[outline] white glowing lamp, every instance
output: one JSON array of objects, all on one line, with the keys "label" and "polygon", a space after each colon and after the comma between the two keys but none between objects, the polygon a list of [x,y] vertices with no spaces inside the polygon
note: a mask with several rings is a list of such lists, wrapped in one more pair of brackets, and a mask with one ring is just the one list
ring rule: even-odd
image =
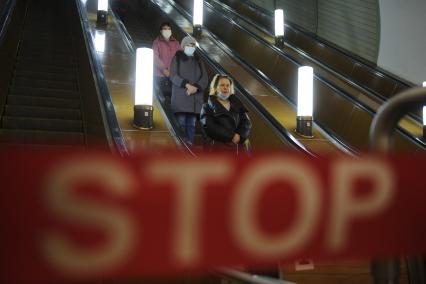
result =
[{"label": "white glowing lamp", "polygon": [[313,113],[313,68],[308,66],[302,66],[304,67],[299,67],[298,72],[298,97],[297,112],[297,116],[308,116],[312,117]]},{"label": "white glowing lamp", "polygon": [[275,12],[275,36],[277,37],[284,36],[284,13],[282,9],[276,9]]},{"label": "white glowing lamp", "polygon": [[95,48],[97,52],[104,52],[105,50],[105,32],[103,31],[96,31],[95,34]]},{"label": "white glowing lamp", "polygon": [[196,26],[202,26],[203,24],[203,0],[194,0],[193,19],[193,25]]},{"label": "white glowing lamp", "polygon": [[152,106],[153,102],[153,50],[149,48],[138,48],[136,52],[136,65],[135,88],[135,105],[148,105]]},{"label": "white glowing lamp", "polygon": [[108,0],[98,0],[98,11],[108,11]]}]

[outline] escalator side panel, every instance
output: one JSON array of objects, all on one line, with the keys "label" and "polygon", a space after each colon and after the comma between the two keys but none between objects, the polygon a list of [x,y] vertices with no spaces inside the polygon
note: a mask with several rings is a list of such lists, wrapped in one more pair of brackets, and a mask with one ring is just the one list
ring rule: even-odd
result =
[{"label": "escalator side panel", "polygon": [[86,140],[86,146],[99,148],[108,149],[108,137],[107,121],[103,119],[101,108],[101,101],[97,94],[98,93],[92,69],[90,63],[88,52],[84,38],[82,29],[79,18],[75,1],[70,1],[70,5],[72,2],[72,13],[71,17],[72,21],[72,26],[74,37],[74,45],[76,46],[78,73],[79,90],[81,97],[81,109]]}]

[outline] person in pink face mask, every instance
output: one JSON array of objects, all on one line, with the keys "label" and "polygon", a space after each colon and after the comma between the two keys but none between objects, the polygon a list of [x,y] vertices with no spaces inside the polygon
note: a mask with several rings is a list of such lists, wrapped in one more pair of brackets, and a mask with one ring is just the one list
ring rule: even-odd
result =
[{"label": "person in pink face mask", "polygon": [[171,96],[170,68],[171,62],[177,51],[180,50],[180,45],[178,41],[173,37],[172,32],[171,23],[165,22],[160,25],[160,35],[155,39],[153,43],[154,61],[154,71],[155,81],[160,90],[166,98]]}]

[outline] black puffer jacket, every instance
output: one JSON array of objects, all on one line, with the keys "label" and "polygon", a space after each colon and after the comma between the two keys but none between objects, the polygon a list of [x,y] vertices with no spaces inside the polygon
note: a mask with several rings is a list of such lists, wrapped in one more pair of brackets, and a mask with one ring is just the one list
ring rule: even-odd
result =
[{"label": "black puffer jacket", "polygon": [[231,95],[229,98],[230,104],[230,110],[228,111],[218,100],[216,96],[209,96],[208,102],[203,105],[200,116],[200,120],[205,137],[208,145],[212,146],[213,145],[221,144],[232,145],[232,140],[234,133],[238,133],[240,136],[240,144],[243,144],[248,137],[250,133],[252,125],[250,120],[247,114],[247,110],[235,95]]}]

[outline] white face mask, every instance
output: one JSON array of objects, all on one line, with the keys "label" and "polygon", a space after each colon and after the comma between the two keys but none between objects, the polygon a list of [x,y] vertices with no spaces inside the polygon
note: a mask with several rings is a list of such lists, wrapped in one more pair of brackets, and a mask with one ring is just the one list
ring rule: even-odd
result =
[{"label": "white face mask", "polygon": [[172,31],[170,30],[162,30],[161,32],[162,36],[166,39],[169,39],[171,37],[172,33]]},{"label": "white face mask", "polygon": [[196,48],[195,47],[185,46],[184,51],[184,53],[188,56],[193,56],[194,53]]}]

